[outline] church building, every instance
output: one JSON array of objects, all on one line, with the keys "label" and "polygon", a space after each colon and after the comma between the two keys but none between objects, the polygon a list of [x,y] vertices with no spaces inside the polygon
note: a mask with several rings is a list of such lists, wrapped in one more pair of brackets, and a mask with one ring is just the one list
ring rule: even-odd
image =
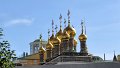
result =
[{"label": "church building", "polygon": [[[70,12],[68,9],[68,15],[67,13],[68,19],[68,24],[66,27],[66,20],[64,20],[65,27],[66,28],[62,29],[62,24],[61,26],[62,21],[62,17],[61,13],[59,18],[60,20],[60,28],[58,32],[57,31],[56,29],[56,34],[54,34],[54,22],[52,19],[52,34],[50,37],[50,30],[48,30],[48,42],[46,46],[46,48],[45,48],[42,46],[39,49],[40,60],[40,64],[54,63],[63,62],[77,62],[75,61],[80,62],[91,62],[97,60],[103,60],[99,57],[97,56],[91,56],[93,55],[89,53],[88,50],[86,42],[87,38],[86,31],[85,23],[84,25],[85,22],[81,21],[81,32],[78,38],[80,43],[80,51],[78,52],[76,52],[77,40],[75,39],[76,31],[72,25],[71,27],[70,16]],[[42,35],[40,35],[40,41],[41,39],[40,43],[42,40]],[[42,45],[42,43],[40,44]]]},{"label": "church building", "polygon": [[[70,17],[70,13],[69,9],[67,14],[68,18],[67,24],[68,24],[66,27],[66,21],[64,18],[64,28],[62,28],[62,17],[61,13],[59,18],[60,22],[60,28],[58,32],[57,33],[57,28],[59,27],[55,27],[56,31],[54,31],[54,22],[52,19],[52,35],[50,35],[50,31],[48,28],[48,39],[47,43],[43,43],[42,35],[39,36],[41,37],[37,40],[37,44],[41,45],[42,46],[37,46],[37,50],[36,48],[36,44],[33,48],[33,44],[31,44],[31,55],[27,56],[24,58],[21,59],[27,62],[24,63],[29,64],[41,64],[39,65],[48,64],[55,64],[61,62],[89,62],[98,61],[102,61],[102,58],[98,56],[94,56],[88,52],[87,43],[86,44],[87,39],[86,30],[85,22],[83,21],[81,21],[81,25],[80,30],[81,28],[81,33],[79,33],[79,38],[78,36],[79,41],[77,41],[75,37],[76,35],[76,31],[74,27],[72,26],[71,25]],[[80,42],[80,51],[78,52],[76,51],[77,43]],[[38,51],[33,51],[36,50]]]}]

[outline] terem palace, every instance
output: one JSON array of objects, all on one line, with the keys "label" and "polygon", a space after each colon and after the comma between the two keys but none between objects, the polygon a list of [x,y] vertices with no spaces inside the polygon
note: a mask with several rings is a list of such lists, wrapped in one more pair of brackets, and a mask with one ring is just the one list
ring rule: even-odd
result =
[{"label": "terem palace", "polygon": [[[27,57],[21,58],[21,59],[24,64],[42,64],[40,65],[45,64],[55,64],[61,62],[88,62],[99,61],[103,61],[101,60],[103,59],[98,56],[94,56],[88,52],[87,43],[86,45],[87,38],[86,31],[85,22],[83,21],[81,21],[81,33],[79,33],[79,37],[78,38],[80,43],[79,47],[80,45],[80,51],[78,52],[76,51],[77,41],[75,38],[76,34],[76,31],[74,27],[72,26],[71,25],[70,16],[70,12],[68,9],[67,17],[68,15],[68,19],[67,23],[68,21],[67,25],[68,24],[66,27],[66,20],[64,20],[64,29],[62,29],[62,17],[61,13],[59,18],[60,22],[60,28],[58,32],[56,30],[56,35],[54,32],[55,32],[54,30],[54,22],[52,19],[52,35],[50,35],[50,31],[48,28],[48,40],[47,42],[43,41],[42,36],[42,35],[39,36],[41,37],[37,40],[33,42],[32,41],[30,48],[31,48],[30,52],[31,50],[31,55],[25,56]],[[38,47],[34,49],[33,45],[31,45],[35,42],[38,42],[36,43],[40,46],[35,46]],[[38,50],[34,52],[35,49],[36,49]],[[115,55],[115,59],[116,61],[116,57]],[[57,27],[55,28],[56,29],[57,29]]]}]

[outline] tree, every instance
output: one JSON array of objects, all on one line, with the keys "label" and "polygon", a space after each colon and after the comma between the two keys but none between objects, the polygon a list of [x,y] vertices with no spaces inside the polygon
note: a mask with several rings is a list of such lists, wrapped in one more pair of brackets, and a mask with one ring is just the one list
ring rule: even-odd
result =
[{"label": "tree", "polygon": [[3,32],[2,34],[3,31],[1,27],[0,29],[0,68],[14,68],[15,67],[13,62],[12,61],[13,57],[14,59],[15,54],[14,50],[11,50],[10,47],[10,43],[9,45],[8,41],[4,41],[3,39],[3,42],[1,36],[3,36]]},{"label": "tree", "polygon": [[1,27],[0,30],[0,36],[4,35],[3,34],[2,31],[3,31]]}]

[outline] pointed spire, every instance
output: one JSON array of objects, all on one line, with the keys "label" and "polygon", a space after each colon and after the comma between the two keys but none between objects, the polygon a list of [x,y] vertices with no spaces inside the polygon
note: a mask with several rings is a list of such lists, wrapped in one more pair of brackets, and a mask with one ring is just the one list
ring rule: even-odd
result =
[{"label": "pointed spire", "polygon": [[83,35],[85,33],[86,35],[86,31],[85,20],[83,21],[82,19],[81,21],[82,33]]},{"label": "pointed spire", "polygon": [[86,34],[86,26],[84,24],[85,30],[85,36]]},{"label": "pointed spire", "polygon": [[50,30],[48,28],[48,41],[50,37]]},{"label": "pointed spire", "polygon": [[68,14],[67,12],[68,18],[68,24],[70,27],[70,11],[68,9]]},{"label": "pointed spire", "polygon": [[[45,50],[42,44],[42,34],[40,34],[40,48],[39,49],[41,54],[41,51],[43,51],[45,52]],[[42,53],[43,53],[44,52],[42,52]]]},{"label": "pointed spire", "polygon": [[52,35],[54,35],[54,21],[52,19]]},{"label": "pointed spire", "polygon": [[84,24],[83,20],[81,20],[81,24],[82,30],[82,35],[84,32]]},{"label": "pointed spire", "polygon": [[67,14],[68,16],[68,22],[70,18],[70,12],[69,9]]},{"label": "pointed spire", "polygon": [[42,46],[42,34],[40,34],[40,43]]},{"label": "pointed spire", "polygon": [[86,35],[86,30],[85,21],[85,17],[84,20],[84,25],[85,33]]},{"label": "pointed spire", "polygon": [[66,19],[64,17],[64,26],[66,29]]},{"label": "pointed spire", "polygon": [[62,30],[62,24],[61,26],[62,20],[62,16],[61,13],[59,18],[60,22],[60,30]]},{"label": "pointed spire", "polygon": [[57,28],[58,30],[57,24],[55,28],[57,34]]},{"label": "pointed spire", "polygon": [[115,54],[115,50],[114,53],[113,61],[117,61],[117,58]]}]

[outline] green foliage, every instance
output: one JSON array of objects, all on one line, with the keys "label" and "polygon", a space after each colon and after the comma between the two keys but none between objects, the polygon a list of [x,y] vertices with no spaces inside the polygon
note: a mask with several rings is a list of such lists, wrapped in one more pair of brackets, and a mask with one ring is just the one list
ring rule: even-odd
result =
[{"label": "green foliage", "polygon": [[0,36],[4,35],[3,34],[2,31],[3,31],[1,27],[0,30]]},{"label": "green foliage", "polygon": [[[0,68],[14,68],[15,67],[12,61],[12,59],[13,59],[15,55],[14,50],[11,50],[10,47],[10,43],[9,45],[8,41],[2,41],[0,38]],[[0,37],[4,34],[2,34],[2,29],[0,27],[0,34],[1,32]]]}]

